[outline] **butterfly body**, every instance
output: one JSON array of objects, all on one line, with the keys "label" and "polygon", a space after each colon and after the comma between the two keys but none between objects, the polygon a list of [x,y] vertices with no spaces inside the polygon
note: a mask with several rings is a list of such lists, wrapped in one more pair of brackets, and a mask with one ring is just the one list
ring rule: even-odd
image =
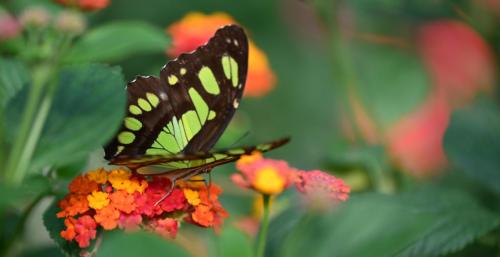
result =
[{"label": "butterfly body", "polygon": [[[237,160],[241,155],[257,150],[267,151],[286,143],[288,139],[278,140],[270,143],[220,151],[210,151],[224,131],[239,106],[246,80],[248,61],[248,41],[243,29],[236,25],[229,25],[218,30],[208,42],[191,53],[182,54],[176,59],[167,63],[161,70],[160,77],[148,76],[140,76],[128,83],[127,90],[128,103],[126,116],[122,126],[116,136],[105,148],[105,157],[112,164],[126,166],[144,175],[169,175],[173,180],[189,177],[209,171],[216,166]],[[162,167],[162,172],[142,171],[145,166]]]}]

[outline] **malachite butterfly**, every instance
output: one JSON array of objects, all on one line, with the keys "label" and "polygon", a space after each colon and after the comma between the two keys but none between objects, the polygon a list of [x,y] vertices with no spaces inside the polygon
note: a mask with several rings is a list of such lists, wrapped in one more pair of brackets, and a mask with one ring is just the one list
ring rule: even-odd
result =
[{"label": "malachite butterfly", "polygon": [[[138,76],[127,85],[128,104],[126,117],[118,133],[105,148],[105,157],[111,164],[126,166],[142,175],[166,175],[174,182],[179,179],[187,179],[195,175],[208,172],[215,166],[235,161],[242,155],[258,150],[264,152],[281,146],[289,141],[285,138],[268,143],[218,151],[210,151],[224,131],[239,105],[246,81],[248,62],[248,41],[243,29],[236,25],[229,25],[219,29],[206,44],[197,48],[194,52],[182,54],[176,59],[167,63],[161,70],[160,77],[148,76]],[[141,169],[147,166],[161,167],[161,169]]]}]

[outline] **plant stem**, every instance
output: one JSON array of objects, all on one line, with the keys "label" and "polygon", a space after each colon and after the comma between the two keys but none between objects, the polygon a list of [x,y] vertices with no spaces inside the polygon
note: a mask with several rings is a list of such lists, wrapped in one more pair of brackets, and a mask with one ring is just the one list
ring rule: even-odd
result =
[{"label": "plant stem", "polygon": [[22,156],[24,151],[26,153],[25,147],[28,142],[28,138],[31,132],[35,116],[39,108],[39,104],[43,95],[45,86],[50,79],[52,67],[46,64],[47,65],[41,65],[36,67],[33,72],[33,83],[28,96],[23,113],[19,131],[14,142],[10,155],[7,161],[6,170],[6,182],[16,185],[20,184],[27,171],[25,167],[27,165],[21,165],[20,161],[27,158]]},{"label": "plant stem", "polygon": [[261,224],[261,226],[258,239],[257,252],[257,257],[264,257],[266,242],[269,224],[270,195],[263,194],[263,214]]}]

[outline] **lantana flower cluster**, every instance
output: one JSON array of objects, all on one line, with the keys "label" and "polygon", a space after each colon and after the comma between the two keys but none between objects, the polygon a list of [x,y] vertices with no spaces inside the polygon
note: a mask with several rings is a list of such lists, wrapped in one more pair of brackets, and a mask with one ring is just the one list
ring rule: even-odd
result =
[{"label": "lantana flower cluster", "polygon": [[252,153],[254,154],[243,156],[239,159],[236,166],[240,173],[233,174],[231,178],[234,183],[243,188],[252,189],[264,195],[276,195],[295,184],[298,192],[302,193],[306,201],[315,205],[319,203],[322,205],[329,205],[338,203],[347,200],[351,188],[345,184],[343,180],[335,177],[325,172],[317,170],[309,171],[302,171],[289,166],[287,162],[279,160],[268,159],[264,158],[259,152]]},{"label": "lantana flower cluster", "polygon": [[217,185],[212,184],[208,186],[201,182],[184,181],[176,184],[173,190],[165,199],[161,200],[168,192],[171,187],[171,183],[169,179],[162,177],[155,177],[148,179],[131,173],[122,169],[108,171],[104,169],[97,169],[75,178],[69,185],[69,193],[58,204],[61,211],[56,214],[58,218],[64,219],[65,229],[60,232],[61,237],[69,241],[76,241],[80,248],[88,247],[93,239],[95,239],[99,229],[106,230],[120,229],[129,230],[145,229],[159,234],[164,237],[170,239],[175,237],[181,221],[183,221],[203,227],[218,229],[228,215],[218,200],[218,197],[222,191]]}]

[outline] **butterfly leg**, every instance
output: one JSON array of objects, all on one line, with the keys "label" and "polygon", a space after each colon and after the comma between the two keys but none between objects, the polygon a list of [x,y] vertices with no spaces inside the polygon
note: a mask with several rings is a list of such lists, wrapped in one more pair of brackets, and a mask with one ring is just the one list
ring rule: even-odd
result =
[{"label": "butterfly leg", "polygon": [[201,168],[197,170],[192,170],[184,172],[180,172],[174,175],[167,177],[171,180],[171,185],[167,193],[162,196],[154,205],[155,206],[159,205],[162,201],[166,199],[173,191],[175,187],[176,183],[179,179],[188,179],[192,177],[200,174],[204,172]]}]

